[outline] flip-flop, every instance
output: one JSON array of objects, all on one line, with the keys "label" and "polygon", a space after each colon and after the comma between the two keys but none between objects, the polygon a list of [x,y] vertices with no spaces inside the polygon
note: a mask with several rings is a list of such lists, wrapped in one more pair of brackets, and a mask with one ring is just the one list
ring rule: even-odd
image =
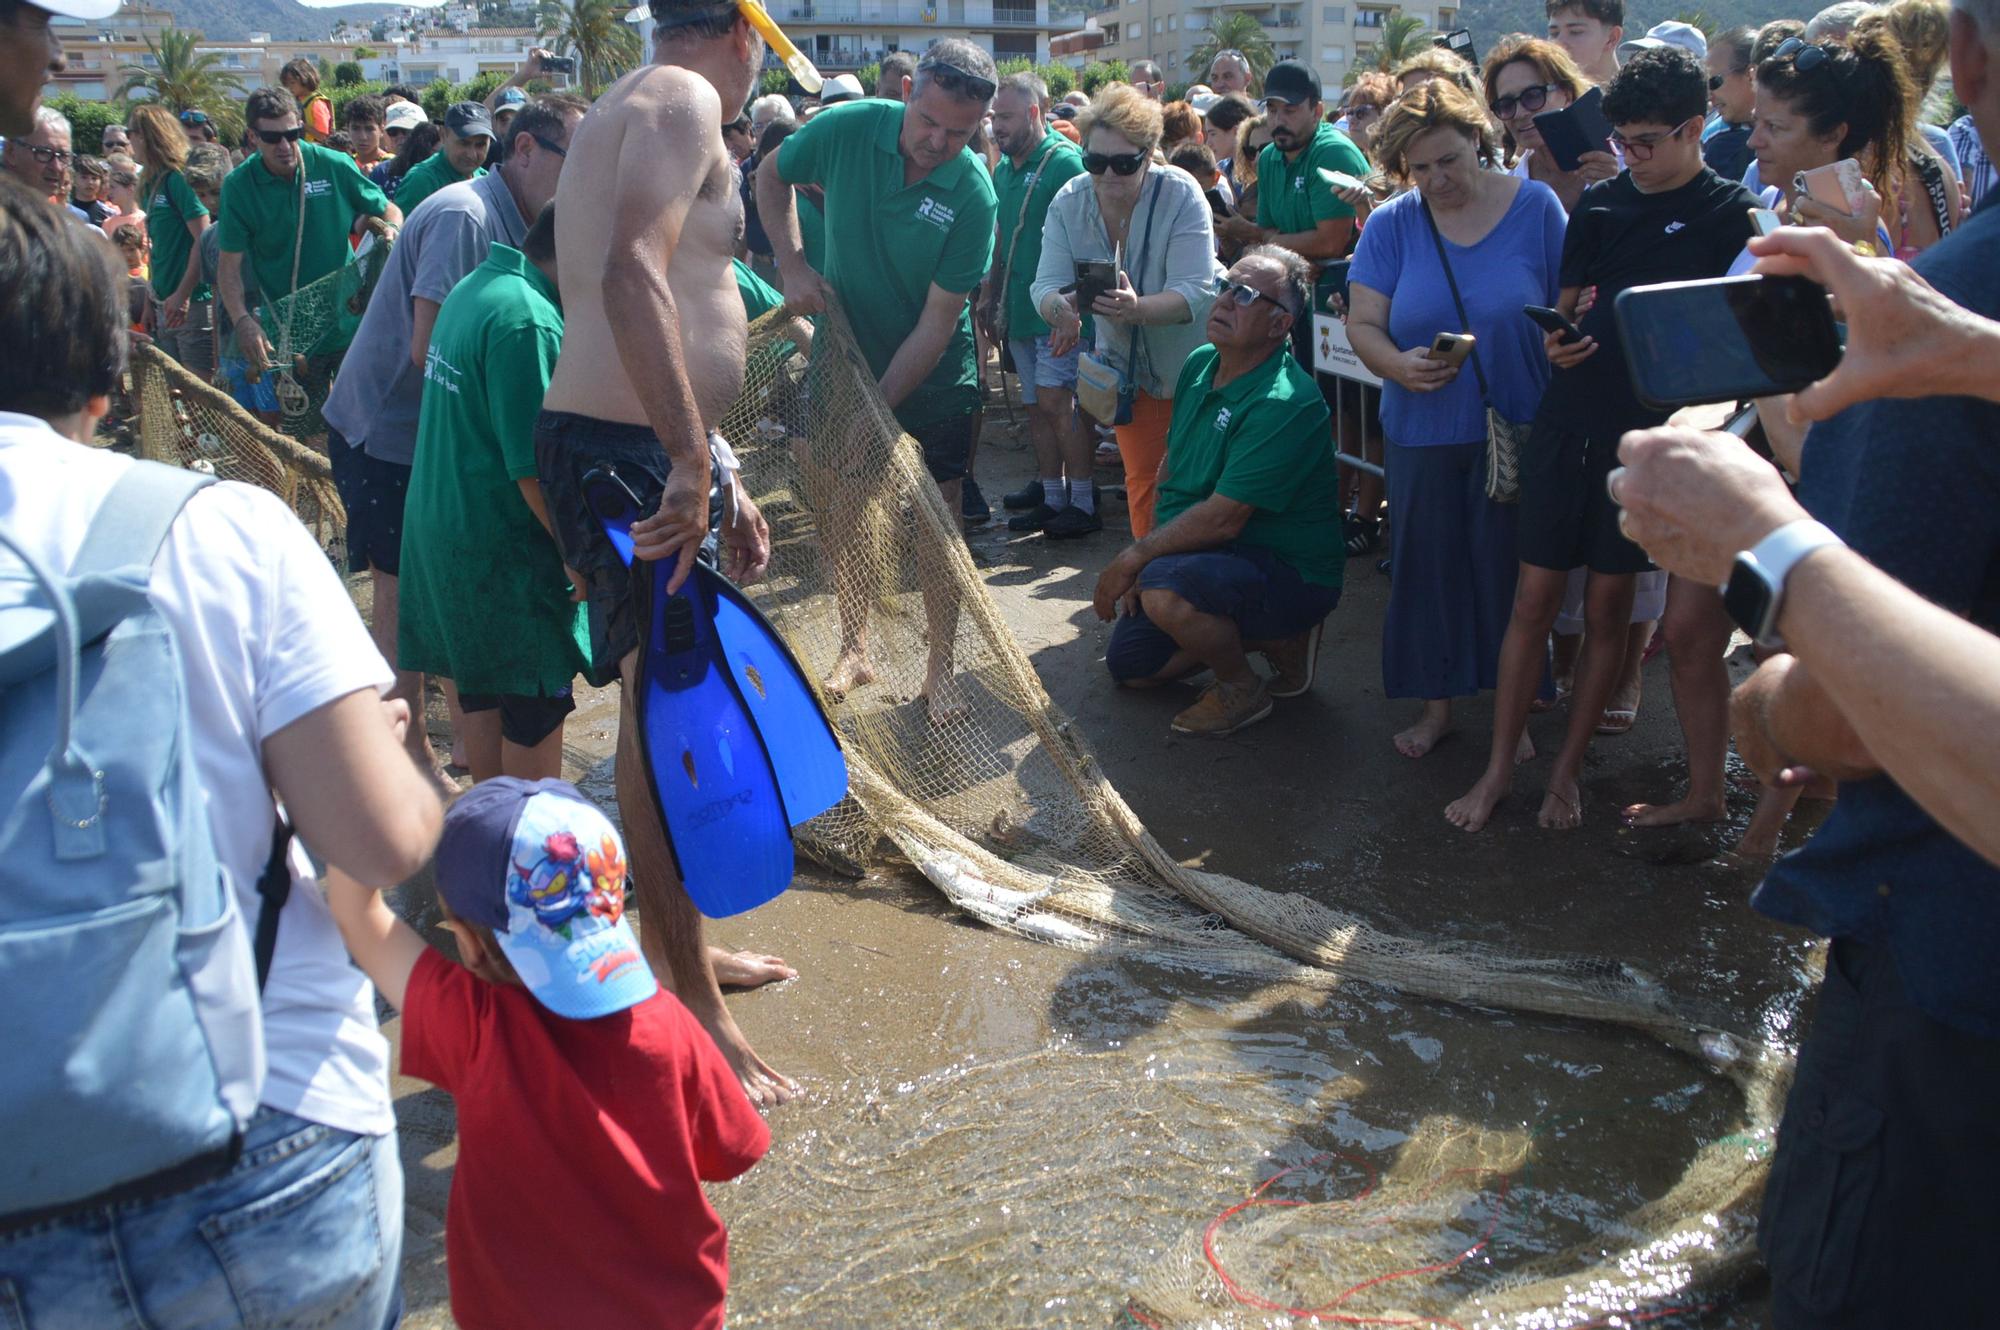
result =
[{"label": "flip-flop", "polygon": [[1628,733],[1635,726],[1638,713],[1636,709],[1605,709],[1599,723],[1595,728],[1595,733],[1599,735],[1616,736]]}]

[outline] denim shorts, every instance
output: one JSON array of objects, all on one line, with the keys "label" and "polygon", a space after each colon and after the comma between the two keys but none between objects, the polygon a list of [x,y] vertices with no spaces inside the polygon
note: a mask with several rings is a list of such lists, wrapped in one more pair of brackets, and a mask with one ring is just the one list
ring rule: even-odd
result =
[{"label": "denim shorts", "polygon": [[[1308,582],[1268,548],[1231,544],[1212,551],[1160,556],[1149,562],[1138,577],[1139,590],[1171,590],[1200,612],[1234,620],[1244,641],[1270,641],[1298,635],[1318,625],[1337,605],[1341,588]],[[1155,677],[1179,648],[1174,639],[1148,619],[1142,608],[1115,621],[1106,656],[1107,670],[1119,682]]]},{"label": "denim shorts", "polygon": [[[603,420],[569,412],[543,410],[535,426],[536,468],[555,539],[565,563],[588,579],[587,604],[590,635],[589,683],[602,687],[619,677],[621,660],[639,647],[641,615],[634,596],[651,594],[644,568],[627,568],[586,499],[584,479],[599,466],[614,469],[650,513],[656,508],[672,466],[664,447],[649,426]],[[710,532],[699,557],[714,567],[723,512],[720,467],[711,466]]]},{"label": "denim shorts", "polygon": [[1039,388],[1047,387],[1073,392],[1076,382],[1081,341],[1074,345],[1066,356],[1057,357],[1050,352],[1050,335],[1044,334],[1031,339],[1010,338],[1008,344],[1019,382],[1021,400],[1028,405],[1036,404]]},{"label": "denim shorts", "polygon": [[94,1210],[11,1232],[0,1230],[0,1325],[12,1330],[83,1330],[142,1325],[187,1330],[236,1330],[306,1325],[334,1330],[382,1330],[398,1307],[404,1189],[396,1136],[363,1137],[263,1107],[247,1128],[242,1159],[223,1177],[165,1198]]}]

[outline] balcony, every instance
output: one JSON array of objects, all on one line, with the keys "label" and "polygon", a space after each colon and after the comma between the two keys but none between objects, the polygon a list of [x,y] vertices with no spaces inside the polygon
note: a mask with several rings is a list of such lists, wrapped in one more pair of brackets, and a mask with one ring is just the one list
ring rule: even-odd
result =
[{"label": "balcony", "polygon": [[835,0],[831,3],[821,3],[817,0],[785,0],[772,9],[779,21],[809,25],[864,24],[873,26],[1034,27],[1046,26],[1035,5],[1017,6],[951,3],[929,6],[892,0]]},{"label": "balcony", "polygon": [[1361,9],[1356,12],[1352,25],[1358,29],[1379,29],[1383,27],[1387,19],[1393,11],[1374,9]]}]

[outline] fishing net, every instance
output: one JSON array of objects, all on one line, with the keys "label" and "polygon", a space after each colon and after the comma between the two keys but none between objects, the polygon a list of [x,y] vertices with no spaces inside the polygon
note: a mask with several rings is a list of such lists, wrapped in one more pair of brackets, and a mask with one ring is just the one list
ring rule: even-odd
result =
[{"label": "fishing net", "polygon": [[[1344,1323],[1571,1327],[1650,1319],[1693,1307],[1752,1268],[1754,1215],[1790,1060],[1616,959],[1528,955],[1448,940],[1392,936],[1334,905],[1180,865],[1157,843],[1106,779],[1076,725],[1055,707],[989,596],[913,442],[897,428],[842,317],[829,313],[813,333],[773,312],[752,326],[745,390],[722,426],[773,532],[773,561],[755,595],[814,677],[842,685],[830,700],[850,758],[852,797],[801,830],[805,849],[833,866],[865,866],[885,842],[966,914],[996,928],[1070,949],[1127,954],[1154,963],[1321,987],[1351,979],[1458,1004],[1621,1025],[1663,1041],[1739,1087],[1743,1111],[1732,1135],[1700,1147],[1677,1184],[1614,1222],[1590,1227],[1568,1251],[1499,1264],[1488,1242],[1536,1142],[1450,1130],[1430,1150],[1404,1150],[1397,1174],[1334,1199],[1255,1197],[1163,1259],[1126,1311],[1144,1325],[1259,1325],[1311,1314]],[[949,688],[923,695],[934,643],[949,642]]]},{"label": "fishing net", "polygon": [[207,472],[220,478],[254,484],[275,493],[289,505],[339,567],[345,568],[346,517],[324,454],[261,423],[224,392],[196,376],[149,343],[134,345],[129,364],[136,407],[138,450],[141,457]]},{"label": "fishing net", "polygon": [[343,266],[265,305],[260,315],[267,341],[273,349],[274,363],[270,371],[281,409],[284,432],[299,440],[317,439],[327,431],[321,412],[343,353],[351,341],[391,251],[391,244],[377,238]]}]

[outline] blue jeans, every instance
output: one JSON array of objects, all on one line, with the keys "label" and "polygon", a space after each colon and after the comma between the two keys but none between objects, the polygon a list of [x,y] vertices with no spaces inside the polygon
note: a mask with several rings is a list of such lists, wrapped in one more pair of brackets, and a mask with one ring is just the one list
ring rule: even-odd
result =
[{"label": "blue jeans", "polygon": [[226,1176],[163,1199],[92,1211],[0,1236],[0,1326],[7,1330],[261,1330],[306,1326],[342,1330],[381,1330],[398,1311],[404,1185],[395,1136],[361,1137],[264,1107],[248,1126],[242,1159]]}]

